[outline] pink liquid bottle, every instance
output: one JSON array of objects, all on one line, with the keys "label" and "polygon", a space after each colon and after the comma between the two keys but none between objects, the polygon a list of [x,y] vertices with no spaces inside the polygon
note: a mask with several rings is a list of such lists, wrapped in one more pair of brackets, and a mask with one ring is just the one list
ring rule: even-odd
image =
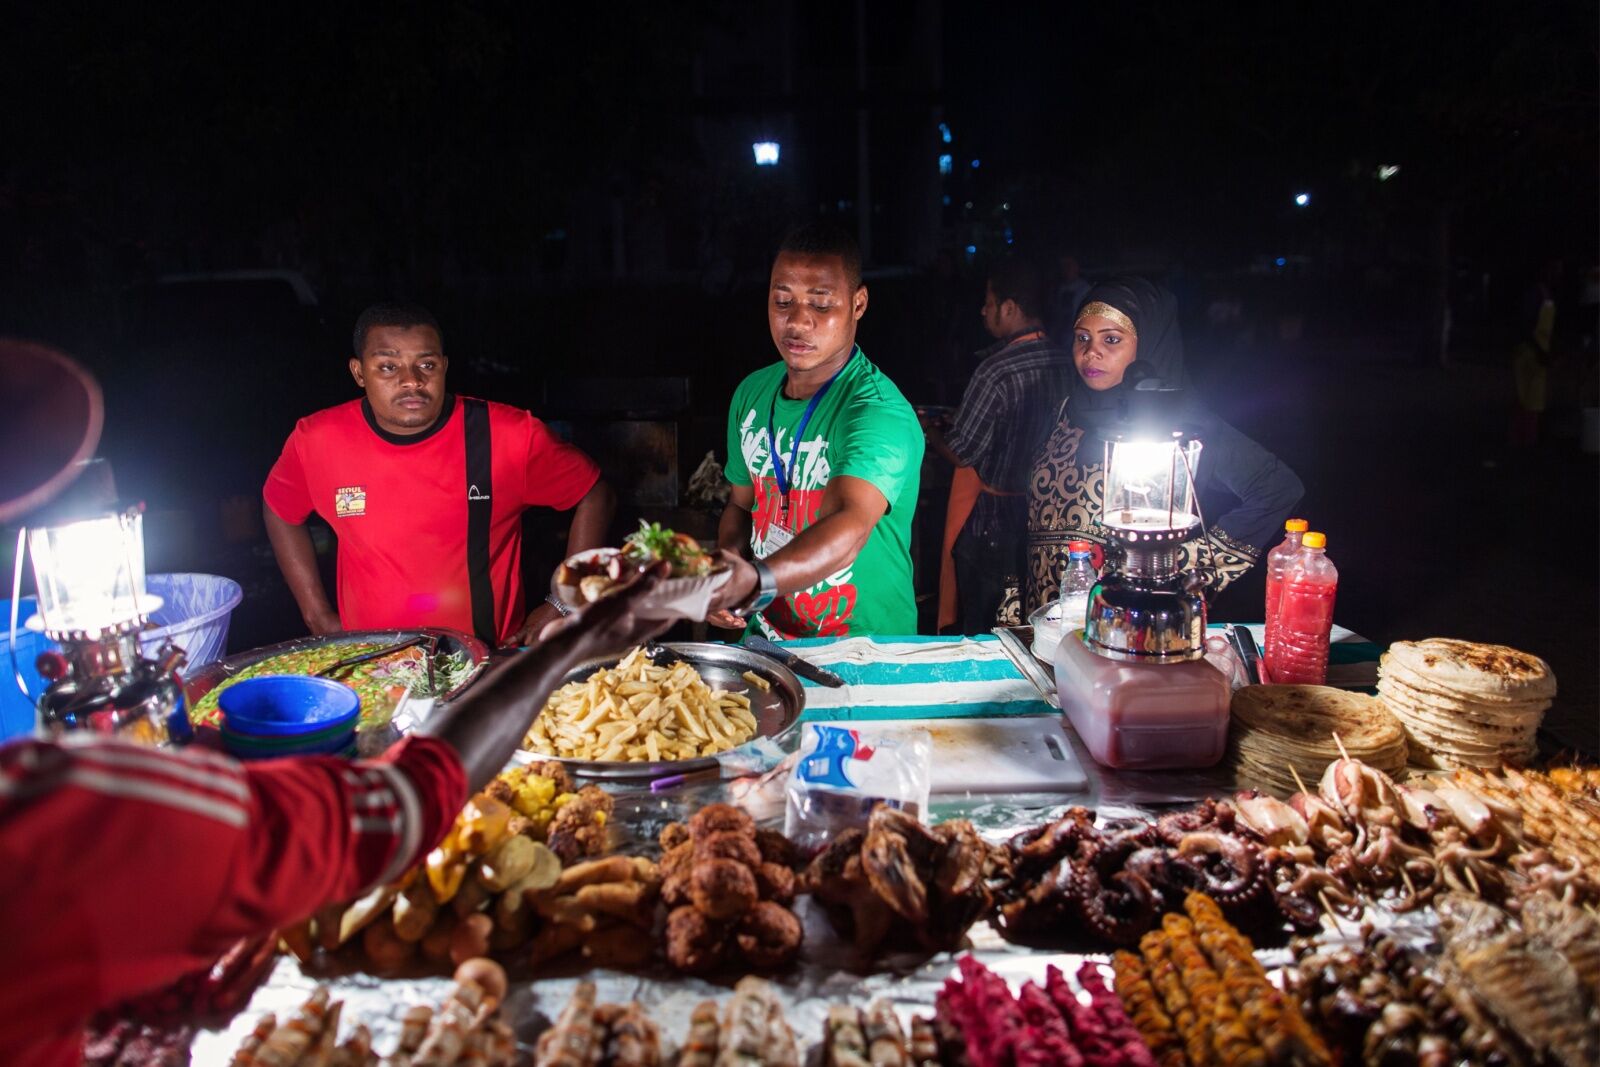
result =
[{"label": "pink liquid bottle", "polygon": [[1283,541],[1268,552],[1266,562],[1266,586],[1264,639],[1262,652],[1264,661],[1269,670],[1275,659],[1279,633],[1278,614],[1284,576],[1300,551],[1303,534],[1310,528],[1306,519],[1291,518],[1285,521],[1286,536]]},{"label": "pink liquid bottle", "polygon": [[1338,577],[1337,570],[1326,555],[1326,536],[1318,532],[1306,532],[1303,537],[1301,551],[1284,577],[1278,614],[1279,642],[1277,656],[1269,665],[1273,682],[1281,684],[1325,684]]}]

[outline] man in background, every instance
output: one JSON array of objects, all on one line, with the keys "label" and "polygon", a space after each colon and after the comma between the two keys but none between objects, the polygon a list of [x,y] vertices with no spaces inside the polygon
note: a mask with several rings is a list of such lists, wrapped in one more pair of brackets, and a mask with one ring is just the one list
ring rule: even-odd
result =
[{"label": "man in background", "polygon": [[[603,544],[616,501],[594,461],[524,409],[452,394],[446,390],[447,361],[438,324],[426,308],[381,304],[367,309],[357,321],[349,370],[363,397],[300,419],[264,485],[265,523],[277,560],[310,632],[443,627],[475,634],[492,647],[527,644],[564,609],[552,601],[527,611],[521,577],[521,514],[533,506],[573,512],[567,545],[568,555]],[[305,522],[313,510],[331,525],[338,540],[338,608],[328,603]]]},{"label": "man in background", "polygon": [[985,633],[999,622],[1020,624],[1020,601],[1017,594],[1026,530],[1026,485],[1035,452],[1049,434],[1075,377],[1070,352],[1055,345],[1043,327],[1044,293],[1039,274],[1025,259],[1004,259],[990,271],[981,313],[985,328],[997,342],[985,350],[948,431],[933,423],[925,427],[930,445],[955,466],[943,539],[938,629],[966,634]]}]

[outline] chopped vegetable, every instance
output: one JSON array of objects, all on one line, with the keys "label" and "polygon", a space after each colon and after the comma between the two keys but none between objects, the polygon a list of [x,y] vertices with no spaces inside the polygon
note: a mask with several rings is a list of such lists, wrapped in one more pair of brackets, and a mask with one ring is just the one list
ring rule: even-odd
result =
[{"label": "chopped vegetable", "polygon": [[642,569],[661,561],[671,564],[671,577],[702,576],[711,572],[715,563],[714,557],[706,552],[692,536],[664,528],[657,523],[651,523],[641,520],[640,529],[625,539],[623,553],[628,560]]},{"label": "chopped vegetable", "polygon": [[[354,689],[362,701],[358,728],[370,728],[384,725],[406,688],[416,697],[444,696],[471,679],[477,669],[465,652],[441,653],[434,659],[434,685],[430,690],[425,649],[414,646],[379,659],[342,668],[334,679]],[[219,725],[222,716],[218,702],[220,694],[233,684],[246,679],[268,675],[312,675],[344,659],[381,650],[385,643],[337,643],[283,653],[260,661],[221,681],[190,708],[190,720],[198,725]]]}]

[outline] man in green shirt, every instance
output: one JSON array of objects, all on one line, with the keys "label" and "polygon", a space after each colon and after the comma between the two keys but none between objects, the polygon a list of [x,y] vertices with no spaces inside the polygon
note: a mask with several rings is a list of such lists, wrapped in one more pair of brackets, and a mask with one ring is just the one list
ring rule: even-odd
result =
[{"label": "man in green shirt", "polygon": [[916,633],[916,614],[909,549],[924,443],[915,413],[896,386],[855,345],[856,326],[867,308],[868,292],[861,280],[859,251],[853,239],[838,227],[818,223],[800,227],[785,239],[772,268],[768,312],[771,335],[782,361],[751,373],[735,391],[729,417],[727,477],[733,490],[719,526],[719,544],[733,559],[734,574],[717,596],[711,621],[721,627],[743,627],[749,617],[770,638]]}]

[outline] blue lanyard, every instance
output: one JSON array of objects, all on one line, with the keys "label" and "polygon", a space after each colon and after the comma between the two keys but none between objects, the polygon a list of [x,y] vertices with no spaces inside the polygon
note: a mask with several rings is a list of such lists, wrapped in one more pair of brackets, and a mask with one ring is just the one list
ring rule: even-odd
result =
[{"label": "blue lanyard", "polygon": [[790,477],[797,468],[799,446],[810,420],[819,404],[844,369],[849,366],[854,357],[853,351],[851,356],[841,368],[811,397],[793,434],[787,471],[777,447],[774,423],[776,401],[782,392],[786,377],[780,381],[769,405],[768,436],[769,452],[781,500],[782,512],[785,522],[787,518],[791,484]]}]

